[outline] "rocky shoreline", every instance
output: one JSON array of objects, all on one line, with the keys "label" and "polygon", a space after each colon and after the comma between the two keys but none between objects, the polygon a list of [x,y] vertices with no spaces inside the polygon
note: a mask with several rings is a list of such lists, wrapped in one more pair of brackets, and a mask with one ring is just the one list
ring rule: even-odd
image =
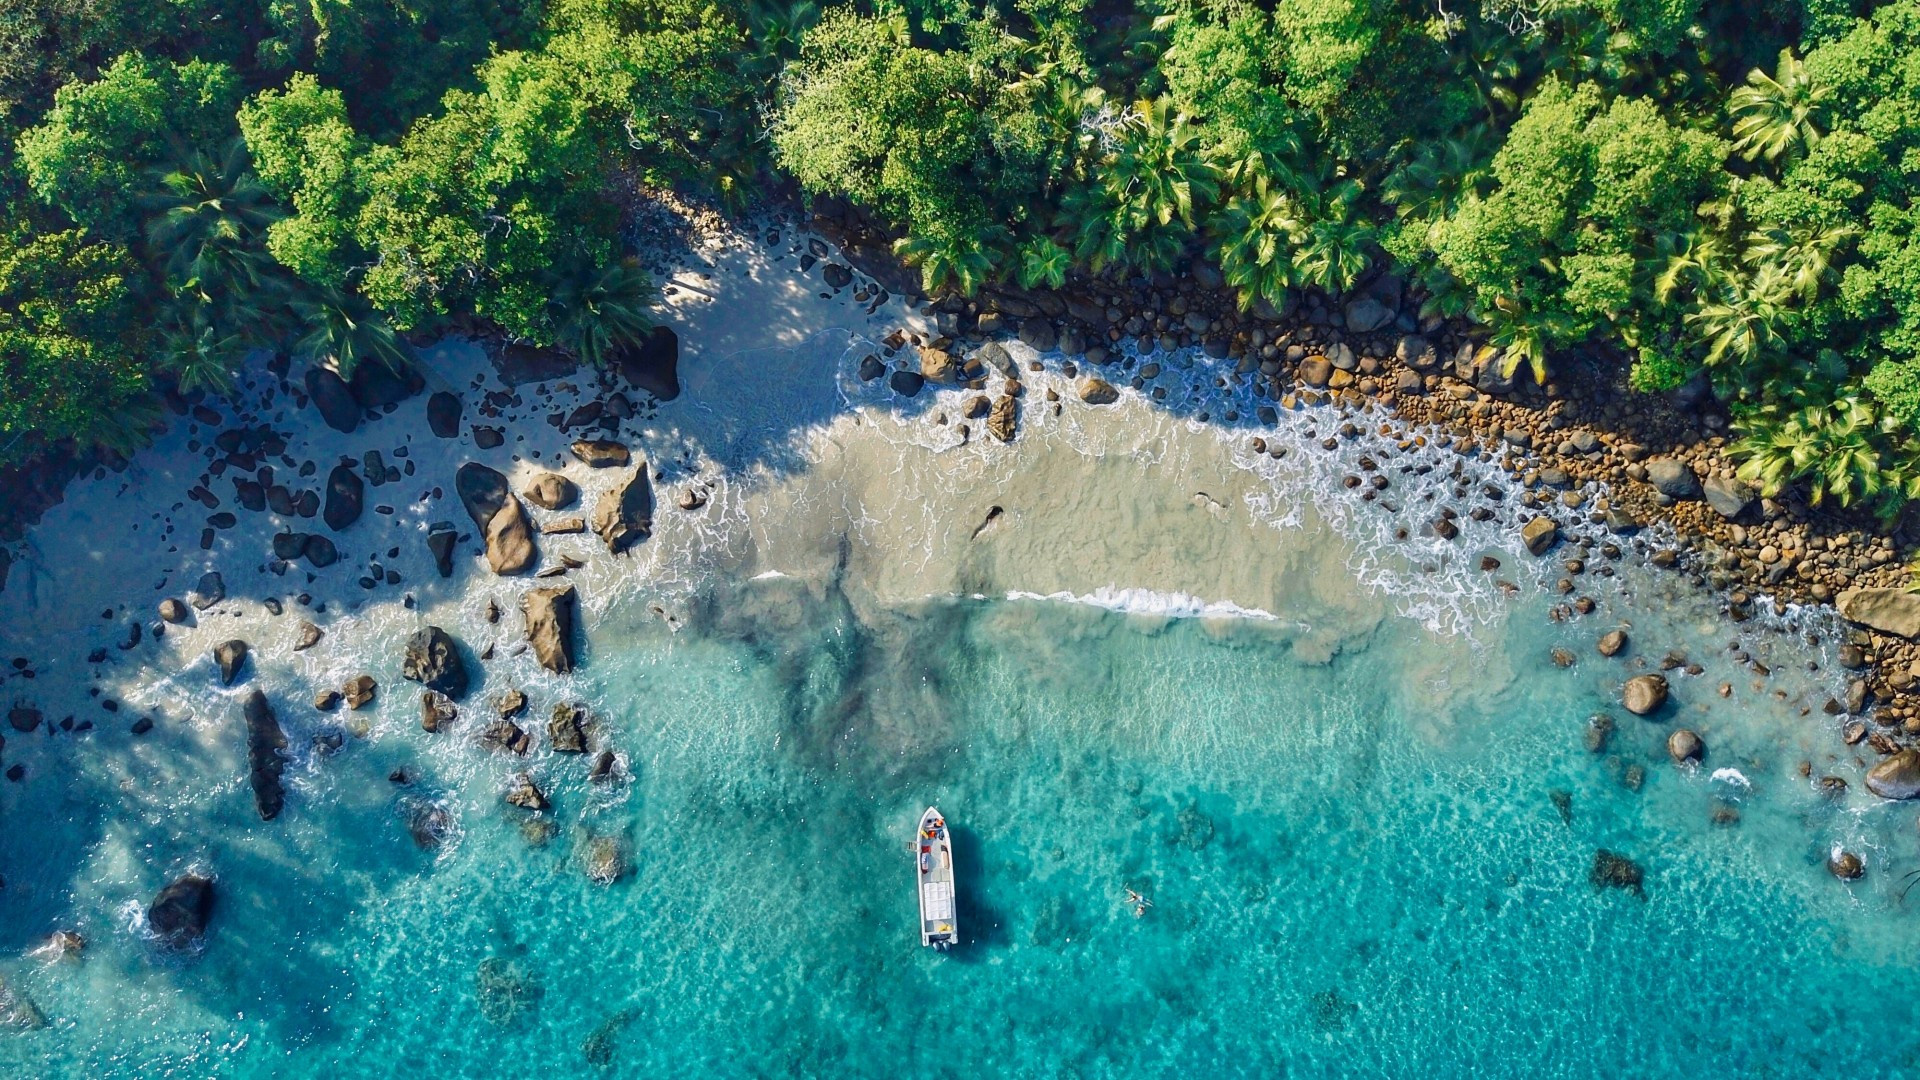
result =
[{"label": "rocky shoreline", "polygon": [[[1594,610],[1573,586],[1595,551],[1620,557],[1609,540],[1557,551],[1563,534],[1627,536],[1660,522],[1679,542],[1647,551],[1649,560],[1716,594],[1729,620],[1748,620],[1759,602],[1829,604],[1858,623],[1838,652],[1852,686],[1827,712],[1850,715],[1843,738],[1880,754],[1888,778],[1867,785],[1890,798],[1920,796],[1920,695],[1920,595],[1906,594],[1896,538],[1788,499],[1762,500],[1738,481],[1726,456],[1726,415],[1701,387],[1655,398],[1627,391],[1620,366],[1597,358],[1566,362],[1545,385],[1499,374],[1500,358],[1457,325],[1417,316],[1418,302],[1393,278],[1380,274],[1340,302],[1308,293],[1285,307],[1240,311],[1214,271],[1197,262],[1189,273],[1118,282],[1076,282],[1057,292],[989,288],[973,299],[945,296],[930,301],[931,333],[895,332],[855,375],[909,399],[928,385],[971,388],[956,427],[1007,442],[1017,438],[1022,408],[1062,408],[1054,389],[1044,404],[1023,403],[1022,373],[999,341],[1016,338],[1039,353],[1058,349],[1084,407],[1111,404],[1125,385],[1161,401],[1186,349],[1228,362],[1203,369],[1224,389],[1235,381],[1253,398],[1252,415],[1195,416],[1254,428],[1274,425],[1283,410],[1330,407],[1350,417],[1341,434],[1357,438],[1372,412],[1501,468],[1513,480],[1516,506],[1501,508],[1521,548],[1560,560],[1567,615]],[[669,331],[616,372],[600,372],[585,404],[548,417],[590,472],[632,472],[583,515],[545,518],[581,500],[575,483],[550,471],[514,493],[505,475],[475,462],[438,481],[463,504],[474,531],[439,522],[425,536],[440,577],[451,576],[454,555],[475,545],[494,575],[531,573],[547,540],[590,531],[615,555],[650,534],[659,472],[636,466],[615,435],[678,391],[677,345]],[[272,572],[328,567],[341,556],[330,537],[360,520],[373,489],[413,475],[414,462],[370,452],[332,467],[273,475],[286,441],[242,408],[231,422],[203,403],[180,399],[173,410],[206,429],[212,476],[230,471],[236,507],[322,521],[327,531],[288,531],[273,537]],[[508,437],[504,411],[531,408],[516,387],[585,376],[559,355],[510,345],[489,350],[504,391],[434,389],[425,408],[430,435],[492,450]],[[812,222],[838,249],[814,239],[799,258],[801,274],[873,311],[893,295],[917,297],[915,277],[889,254],[885,234],[828,206]],[[420,382],[366,375],[349,383],[318,367],[295,379],[284,357],[270,371],[299,410],[312,404],[330,429],[348,432],[428,389]],[[571,671],[572,589],[535,588],[524,601],[529,646],[547,671]],[[1409,526],[1450,541],[1462,515],[1492,521],[1495,512],[1461,489],[1459,507],[1440,505]],[[213,512],[199,538],[204,549],[233,518],[204,482],[187,494]],[[429,687],[422,714],[429,731],[458,696]],[[150,635],[190,617],[184,602],[167,596]],[[359,584],[370,591],[402,584],[377,558]],[[705,488],[695,482],[666,497],[686,513],[702,506]],[[229,684],[245,662],[245,642],[233,641],[218,666]],[[204,580],[188,600],[218,603],[221,582]],[[1384,476],[1353,474],[1347,487],[1384,486]],[[536,576],[563,574],[580,562],[569,556]],[[306,622],[296,650],[318,641],[319,629]],[[38,486],[58,489],[64,481],[50,471]],[[1270,451],[1256,434],[1248,449]]]},{"label": "rocky shoreline", "polygon": [[[1909,592],[1904,543],[1872,519],[1828,513],[1787,492],[1767,499],[1736,477],[1725,412],[1702,380],[1662,396],[1636,393],[1626,385],[1625,365],[1600,355],[1563,357],[1542,386],[1524,365],[1510,377],[1501,373],[1502,356],[1460,323],[1418,315],[1419,301],[1392,275],[1379,271],[1338,302],[1318,292],[1292,295],[1282,311],[1264,303],[1242,312],[1216,270],[1196,258],[1186,272],[1125,280],[1071,281],[1059,291],[990,286],[971,299],[949,294],[931,300],[940,333],[929,340],[888,342],[887,365],[872,357],[860,374],[910,398],[927,382],[987,389],[987,367],[1001,367],[1005,352],[993,342],[1011,334],[1034,349],[1084,357],[1086,371],[1065,365],[1087,404],[1110,404],[1118,382],[1161,399],[1166,388],[1150,385],[1183,349],[1233,363],[1232,376],[1255,397],[1255,426],[1272,426],[1282,410],[1334,406],[1361,420],[1362,407],[1380,408],[1409,429],[1449,440],[1459,453],[1497,464],[1519,487],[1518,541],[1538,557],[1553,551],[1563,528],[1579,523],[1623,538],[1662,524],[1675,542],[1649,551],[1650,562],[1714,593],[1729,621],[1745,622],[1765,597],[1781,612],[1791,605],[1829,606],[1852,625],[1838,655],[1850,674],[1845,701],[1828,701],[1826,712],[1855,718],[1841,728],[1847,745],[1865,744],[1883,759],[1868,771],[1867,788],[1887,798],[1920,798],[1920,593]],[[891,256],[889,235],[842,204],[818,206],[813,223],[857,269],[887,287],[918,294],[913,273]],[[976,398],[964,414],[1005,442],[1017,422],[1018,372],[1004,369],[1010,390],[995,402]],[[1451,540],[1457,511],[1445,507],[1421,526],[1428,534]],[[1564,560],[1570,578],[1585,569],[1578,555]],[[1676,758],[1699,756],[1691,745],[1674,751]]]}]

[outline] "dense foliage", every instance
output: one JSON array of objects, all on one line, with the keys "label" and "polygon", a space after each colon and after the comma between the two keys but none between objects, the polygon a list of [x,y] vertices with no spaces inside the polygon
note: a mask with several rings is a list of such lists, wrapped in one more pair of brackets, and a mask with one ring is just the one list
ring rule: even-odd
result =
[{"label": "dense foliage", "polygon": [[1815,499],[1893,509],[1920,491],[1920,1],[1481,0],[1454,5],[1423,0],[871,0],[823,7],[807,0],[328,0],[0,0],[0,88],[10,243],[0,270],[0,462],[69,438],[112,446],[136,443],[156,385],[221,391],[249,347],[288,346],[335,365],[407,362],[402,334],[460,316],[603,363],[646,330],[649,284],[628,258],[633,191],[677,186],[739,205],[782,184],[852,202],[891,227],[928,287],[970,293],[993,281],[1058,287],[1072,275],[1128,274],[1211,260],[1244,306],[1282,306],[1301,287],[1341,292],[1383,268],[1405,275],[1433,313],[1473,320],[1507,364],[1546,378],[1570,351],[1618,357],[1646,393],[1706,378],[1733,413],[1746,473],[1772,492],[1797,484]]}]

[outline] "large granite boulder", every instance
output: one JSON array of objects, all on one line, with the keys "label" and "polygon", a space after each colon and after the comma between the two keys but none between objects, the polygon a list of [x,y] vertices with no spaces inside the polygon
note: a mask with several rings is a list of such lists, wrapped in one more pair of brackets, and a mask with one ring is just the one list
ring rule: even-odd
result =
[{"label": "large granite boulder", "polygon": [[215,893],[213,880],[199,874],[190,872],[171,882],[161,890],[147,908],[148,929],[162,945],[175,949],[184,948],[204,936],[214,907]]},{"label": "large granite boulder", "polygon": [[284,806],[284,791],[281,776],[285,763],[281,753],[287,746],[285,735],[263,693],[256,689],[248,695],[243,704],[248,753],[249,781],[254,793],[256,807],[263,820],[273,820]]},{"label": "large granite boulder", "polygon": [[456,472],[455,489],[468,513],[483,533],[489,567],[498,575],[509,575],[523,572],[533,565],[535,557],[531,526],[523,507],[510,490],[506,477],[498,471],[469,461]]},{"label": "large granite boulder", "polygon": [[987,431],[999,441],[1005,443],[1011,442],[1016,434],[1019,410],[1017,399],[1010,395],[1002,395],[993,402],[987,421]]},{"label": "large granite boulder", "polygon": [[1118,390],[1104,380],[1096,377],[1089,377],[1081,382],[1078,392],[1082,401],[1091,405],[1107,405],[1115,403],[1119,398]]},{"label": "large granite boulder", "polygon": [[456,701],[465,696],[469,686],[469,676],[454,639],[440,627],[428,625],[410,635],[405,644],[402,672],[403,677]]},{"label": "large granite boulder", "polygon": [[1556,522],[1549,518],[1541,516],[1530,519],[1523,528],[1521,535],[1522,540],[1529,553],[1536,556],[1544,556],[1559,539],[1559,528]]},{"label": "large granite boulder", "polygon": [[558,673],[570,672],[575,666],[573,646],[576,594],[572,585],[531,589],[522,597],[522,608],[526,625],[526,635],[539,663],[548,670]]},{"label": "large granite boulder", "polygon": [[661,402],[671,401],[679,396],[681,389],[677,376],[679,349],[677,334],[669,327],[654,326],[645,341],[636,348],[625,350],[617,361],[618,370],[630,385],[647,392]]},{"label": "large granite boulder", "polygon": [[523,496],[528,502],[547,510],[560,510],[572,505],[579,498],[579,489],[571,480],[561,474],[549,472],[538,477],[522,491]]},{"label": "large granite boulder", "polygon": [[240,639],[231,639],[215,645],[212,652],[223,687],[232,685],[245,661],[249,651],[248,643]]},{"label": "large granite boulder", "polygon": [[1906,800],[1920,797],[1920,752],[1908,747],[1886,757],[1868,771],[1865,782],[1869,791],[1882,798],[1892,800]]},{"label": "large granite boulder", "polygon": [[1627,680],[1623,688],[1623,704],[1629,711],[1641,716],[1648,716],[1660,709],[1666,702],[1669,690],[1667,681],[1664,676],[1652,673],[1635,676]]},{"label": "large granite boulder", "polygon": [[364,482],[353,466],[343,463],[337,465],[330,471],[326,486],[323,520],[329,528],[338,531],[345,529],[359,519],[364,509]]},{"label": "large granite boulder", "polygon": [[1705,499],[1709,506],[1724,518],[1731,520],[1739,518],[1753,503],[1755,496],[1753,489],[1739,480],[1715,476],[1703,481],[1702,488]]},{"label": "large granite boulder", "polygon": [[1900,588],[1857,588],[1841,592],[1835,600],[1837,610],[1847,620],[1874,629],[1911,639],[1920,638],[1920,594]]},{"label": "large granite boulder", "polygon": [[1655,458],[1646,462],[1647,481],[1663,494],[1677,500],[1698,498],[1701,493],[1700,483],[1691,467],[1684,461],[1674,458]]},{"label": "large granite boulder", "polygon": [[1370,333],[1392,322],[1396,313],[1379,299],[1371,295],[1362,294],[1347,301],[1343,309],[1345,327],[1349,332],[1359,334]]},{"label": "large granite boulder", "polygon": [[631,460],[631,452],[628,446],[617,441],[601,439],[589,439],[574,442],[571,446],[572,453],[587,466],[594,468],[625,467]]},{"label": "large granite boulder", "polygon": [[348,385],[356,401],[365,409],[372,410],[395,404],[405,400],[424,385],[417,373],[409,371],[406,375],[399,374],[382,362],[375,361],[357,364]]},{"label": "large granite boulder", "polygon": [[443,579],[451,577],[453,566],[452,560],[458,536],[457,531],[450,522],[435,522],[430,525],[426,538],[426,542],[438,573]]},{"label": "large granite boulder", "polygon": [[429,397],[426,408],[426,415],[430,430],[436,437],[444,439],[456,438],[459,433],[464,405],[457,395],[447,391],[439,391]]},{"label": "large granite boulder", "polygon": [[304,377],[305,386],[309,397],[327,425],[337,431],[350,434],[359,425],[363,412],[346,381],[331,369],[319,366],[308,367]]},{"label": "large granite boulder", "polygon": [[613,554],[619,554],[650,536],[654,506],[654,497],[647,464],[643,459],[628,480],[610,489],[601,496],[592,516],[592,527]]}]

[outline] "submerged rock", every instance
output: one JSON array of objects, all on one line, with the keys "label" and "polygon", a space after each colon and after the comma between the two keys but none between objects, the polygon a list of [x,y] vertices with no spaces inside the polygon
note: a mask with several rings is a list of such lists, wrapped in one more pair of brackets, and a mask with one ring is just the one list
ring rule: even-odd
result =
[{"label": "submerged rock", "polygon": [[537,1006],[544,993],[538,981],[515,961],[500,957],[489,957],[480,963],[476,976],[476,996],[481,1015],[490,1023],[503,1026],[512,1023]]},{"label": "submerged rock", "polygon": [[215,903],[214,883],[210,878],[190,872],[176,879],[163,888],[146,909],[149,930],[162,945],[177,949],[185,948],[205,935]]},{"label": "submerged rock", "polygon": [[592,518],[593,529],[606,544],[611,553],[619,554],[650,536],[654,506],[654,497],[647,464],[643,459],[629,479],[604,493],[595,508]]},{"label": "submerged rock", "polygon": [[278,815],[284,805],[284,789],[280,778],[286,762],[280,753],[288,746],[285,735],[263,693],[255,688],[243,703],[248,753],[249,778],[258,811],[263,820],[271,820]]},{"label": "submerged rock", "polygon": [[428,625],[410,635],[405,644],[402,672],[404,678],[417,682],[456,701],[466,694],[469,684],[469,676],[454,639],[438,626]]},{"label": "submerged rock", "polygon": [[522,608],[525,619],[527,640],[531,645],[540,664],[548,670],[558,673],[570,672],[574,667],[573,638],[576,594],[573,585],[530,589],[522,598]]},{"label": "submerged rock", "polygon": [[627,874],[631,868],[625,841],[617,836],[595,835],[589,837],[581,848],[581,860],[585,871],[590,880],[600,884],[611,884]]},{"label": "submerged rock", "polygon": [[4,978],[0,978],[0,1030],[35,1030],[46,1026],[46,1018],[37,1005],[26,993],[13,986]]},{"label": "submerged rock", "polygon": [[1613,888],[1629,891],[1644,899],[1644,869],[1634,860],[1606,849],[1598,849],[1589,876],[1589,881],[1596,889]]},{"label": "submerged rock", "polygon": [[488,725],[481,735],[481,740],[492,748],[518,754],[526,754],[531,746],[531,739],[526,731],[510,720],[502,719]]},{"label": "submerged rock", "polygon": [[433,851],[442,846],[453,831],[455,823],[450,809],[436,801],[414,797],[405,799],[400,803],[402,816],[409,835],[418,848],[425,851]]}]

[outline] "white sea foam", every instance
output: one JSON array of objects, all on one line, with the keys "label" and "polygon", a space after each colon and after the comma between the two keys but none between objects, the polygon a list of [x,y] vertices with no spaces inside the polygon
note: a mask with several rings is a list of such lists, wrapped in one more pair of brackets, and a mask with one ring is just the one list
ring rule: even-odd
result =
[{"label": "white sea foam", "polygon": [[1273,613],[1256,607],[1246,607],[1228,600],[1210,601],[1181,592],[1163,592],[1146,588],[1101,587],[1083,595],[1064,591],[1043,594],[1017,590],[1009,591],[1005,596],[1011,600],[1044,600],[1093,606],[1116,612],[1176,618],[1237,618],[1277,621],[1279,617]]}]

